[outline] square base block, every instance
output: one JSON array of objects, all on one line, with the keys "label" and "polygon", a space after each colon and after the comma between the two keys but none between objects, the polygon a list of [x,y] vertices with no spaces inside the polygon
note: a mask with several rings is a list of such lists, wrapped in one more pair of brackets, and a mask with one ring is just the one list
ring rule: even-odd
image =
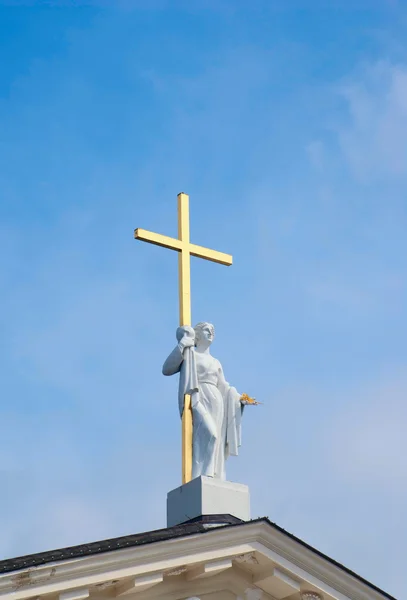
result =
[{"label": "square base block", "polygon": [[229,514],[244,521],[250,520],[250,498],[248,486],[208,477],[201,476],[169,492],[167,496],[167,528],[201,516]]}]

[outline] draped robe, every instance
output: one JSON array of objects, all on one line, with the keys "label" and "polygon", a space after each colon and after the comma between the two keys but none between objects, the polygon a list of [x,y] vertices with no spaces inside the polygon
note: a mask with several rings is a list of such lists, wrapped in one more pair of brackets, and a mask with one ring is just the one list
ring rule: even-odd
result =
[{"label": "draped robe", "polygon": [[[225,462],[229,455],[238,455],[238,449],[241,444],[241,418],[243,410],[243,406],[240,401],[240,395],[235,388],[229,385],[225,379],[220,362],[208,353],[200,353],[193,347],[184,348],[180,342],[165,361],[163,368],[163,375],[172,375],[180,372],[179,389],[179,407],[181,418],[184,410],[184,398],[186,394],[190,394],[193,420],[193,448],[192,477],[206,476],[225,479]],[[193,330],[188,327],[180,327],[177,331],[177,339],[181,342],[183,336],[193,336]]]}]

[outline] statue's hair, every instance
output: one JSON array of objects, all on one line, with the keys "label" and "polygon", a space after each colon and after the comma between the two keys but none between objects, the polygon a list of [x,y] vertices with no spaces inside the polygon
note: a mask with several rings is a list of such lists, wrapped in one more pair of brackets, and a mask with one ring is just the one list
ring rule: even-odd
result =
[{"label": "statue's hair", "polygon": [[195,338],[199,338],[201,332],[204,327],[209,325],[212,329],[214,334],[215,330],[214,325],[210,323],[206,322],[200,322],[196,324],[194,328],[195,334]]}]

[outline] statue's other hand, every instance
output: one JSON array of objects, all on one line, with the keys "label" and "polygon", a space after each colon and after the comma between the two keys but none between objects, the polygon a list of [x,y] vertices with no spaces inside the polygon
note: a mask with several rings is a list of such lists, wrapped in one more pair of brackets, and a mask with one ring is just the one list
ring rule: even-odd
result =
[{"label": "statue's other hand", "polygon": [[187,326],[181,326],[177,328],[176,332],[176,336],[178,343],[182,340],[187,337],[190,338],[195,339],[195,333],[194,329],[190,326],[185,325]]},{"label": "statue's other hand", "polygon": [[180,340],[179,345],[179,346],[182,352],[185,348],[194,346],[195,344],[195,342],[194,338],[187,336],[185,336]]},{"label": "statue's other hand", "polygon": [[241,395],[240,400],[241,404],[244,405],[255,405],[259,404],[256,400],[256,399],[249,396],[245,393]]}]

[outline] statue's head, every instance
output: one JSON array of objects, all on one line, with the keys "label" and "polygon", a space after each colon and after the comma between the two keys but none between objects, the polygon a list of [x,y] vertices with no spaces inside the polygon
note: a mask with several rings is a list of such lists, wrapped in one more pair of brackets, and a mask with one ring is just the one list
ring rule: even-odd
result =
[{"label": "statue's head", "polygon": [[213,342],[215,335],[215,330],[214,326],[210,323],[204,322],[200,322],[194,327],[195,335],[195,345],[205,345],[209,346]]}]

